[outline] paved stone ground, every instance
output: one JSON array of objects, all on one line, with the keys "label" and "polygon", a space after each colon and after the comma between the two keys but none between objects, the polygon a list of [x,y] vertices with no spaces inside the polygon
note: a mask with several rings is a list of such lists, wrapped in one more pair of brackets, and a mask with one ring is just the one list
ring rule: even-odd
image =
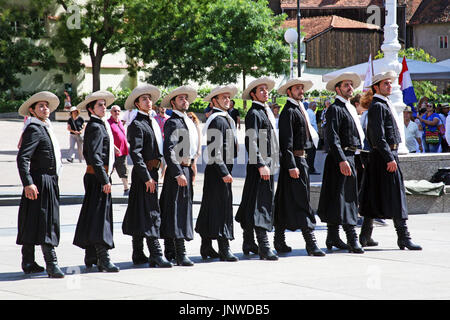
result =
[{"label": "paved stone ground", "polygon": [[[450,216],[446,214],[411,215],[408,223],[414,241],[424,247],[423,251],[400,251],[396,244],[396,236],[393,226],[374,228],[374,238],[381,243],[378,247],[367,249],[363,255],[352,254],[342,251],[334,251],[323,257],[310,257],[306,255],[301,232],[286,232],[287,241],[294,249],[292,253],[280,257],[279,261],[260,261],[257,255],[244,256],[241,249],[242,233],[239,225],[235,224],[235,240],[231,242],[231,248],[241,261],[232,263],[215,260],[202,260],[199,253],[200,241],[198,235],[186,245],[188,254],[195,263],[194,267],[174,267],[170,269],[152,269],[145,266],[133,267],[131,260],[131,238],[121,233],[121,222],[127,205],[115,203],[114,210],[116,248],[110,251],[112,260],[122,269],[117,274],[99,273],[95,269],[88,272],[83,265],[84,251],[72,245],[74,231],[80,208],[79,204],[61,206],[61,242],[57,250],[59,263],[67,275],[64,279],[48,279],[45,273],[29,276],[22,273],[20,266],[20,247],[15,244],[17,229],[17,206],[0,206],[0,300],[72,299],[205,300],[268,300],[351,299],[450,299],[450,239],[448,233],[450,229]],[[0,125],[5,138],[0,144],[0,163],[1,167],[0,198],[6,195],[17,195],[22,191],[15,163],[16,146],[20,133],[21,121],[0,121]],[[85,164],[66,164],[60,183],[61,194],[83,194],[82,177]],[[63,123],[55,123],[62,149],[68,148],[68,140]],[[325,224],[318,222],[316,236],[320,247],[324,249],[326,233]],[[240,199],[244,179],[237,178],[234,187],[235,199]],[[122,186],[114,176],[113,195],[118,198],[122,193]],[[201,173],[195,187],[196,199],[201,199],[202,183]],[[40,248],[36,248],[36,256],[39,264],[44,265]],[[198,217],[199,205],[194,205],[194,218]],[[270,234],[271,243],[274,234]]]}]

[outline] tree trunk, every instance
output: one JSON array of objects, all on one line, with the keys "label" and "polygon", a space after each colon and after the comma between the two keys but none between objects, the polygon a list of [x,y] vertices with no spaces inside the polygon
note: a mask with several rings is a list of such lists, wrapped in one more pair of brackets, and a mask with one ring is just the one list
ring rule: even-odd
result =
[{"label": "tree trunk", "polygon": [[100,79],[101,63],[103,56],[103,50],[102,46],[98,45],[97,44],[96,52],[94,52],[94,43],[91,41],[89,48],[92,67],[93,85],[92,92],[94,92],[100,90]]},{"label": "tree trunk", "polygon": [[[246,74],[244,69],[242,73],[243,75],[243,91],[245,90],[246,86]],[[246,110],[247,108],[247,100],[243,100],[243,109]]]}]

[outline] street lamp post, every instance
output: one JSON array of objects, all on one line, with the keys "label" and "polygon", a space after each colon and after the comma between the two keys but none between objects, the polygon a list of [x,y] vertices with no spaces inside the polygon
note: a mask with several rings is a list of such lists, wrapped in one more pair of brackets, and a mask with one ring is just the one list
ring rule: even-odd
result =
[{"label": "street lamp post", "polygon": [[[298,36],[297,43],[298,49],[297,47],[298,63],[298,76],[300,79],[301,75],[301,41],[300,36]],[[300,21],[301,17],[300,8],[300,0],[297,0],[297,34],[300,35]]]},{"label": "street lamp post", "polygon": [[293,55],[294,49],[293,44],[297,41],[298,37],[297,31],[295,29],[291,28],[287,29],[284,35],[285,40],[290,46],[290,79],[294,78],[293,77],[294,72],[293,61]]}]

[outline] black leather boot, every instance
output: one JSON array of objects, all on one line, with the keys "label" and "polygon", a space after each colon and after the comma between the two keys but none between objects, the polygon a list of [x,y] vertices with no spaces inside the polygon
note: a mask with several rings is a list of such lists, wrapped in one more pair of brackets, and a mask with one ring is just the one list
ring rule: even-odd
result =
[{"label": "black leather boot", "polygon": [[22,260],[21,267],[25,274],[38,273],[46,271],[43,267],[38,265],[35,261],[35,246],[33,245],[23,245],[21,250],[22,254]]},{"label": "black leather boot", "polygon": [[327,255],[317,246],[317,243],[315,237],[314,232],[312,229],[306,228],[307,229],[302,229],[302,233],[305,241],[306,246],[306,250],[309,256],[323,256]]},{"label": "black leather boot", "polygon": [[262,228],[256,227],[255,226],[255,231],[259,249],[258,252],[259,255],[261,260],[271,260],[273,261],[278,260],[278,256],[271,250],[266,230]]},{"label": "black leather boot", "polygon": [[292,248],[286,244],[285,239],[285,230],[281,228],[277,227],[275,227],[274,238],[274,247],[278,254],[279,253],[287,253],[292,251]]},{"label": "black leather boot", "polygon": [[361,233],[360,231],[359,241],[362,247],[365,247],[378,246],[378,242],[375,241],[371,238],[373,229],[373,219],[365,217],[364,217],[362,226],[361,227]]},{"label": "black leather boot", "polygon": [[175,242],[173,238],[168,238],[164,239],[164,255],[168,261],[171,261],[176,259]]},{"label": "black leather boot", "polygon": [[229,244],[229,240],[225,238],[220,238],[218,239],[219,251],[219,257],[221,261],[227,261],[232,262],[240,260],[231,252]]},{"label": "black leather boot", "polygon": [[410,234],[409,234],[406,221],[405,219],[394,219],[394,224],[398,237],[397,243],[400,249],[404,251],[405,247],[409,249],[410,250],[422,250],[422,246],[414,244],[411,240]]},{"label": "black leather boot", "polygon": [[347,243],[349,247],[348,251],[352,253],[356,253],[360,254],[365,252],[364,251],[362,247],[360,247],[355,229],[355,227],[351,225],[343,225],[343,228],[346,234],[347,238]]},{"label": "black leather boot", "polygon": [[95,246],[87,246],[85,250],[85,256],[84,261],[85,265],[87,268],[91,268],[92,266],[97,264],[97,256],[95,248]]},{"label": "black leather boot", "polygon": [[339,234],[339,225],[334,225],[328,224],[327,227],[327,231],[326,246],[328,250],[332,250],[333,246],[339,249],[344,250],[348,250],[349,246],[340,239]]},{"label": "black leather boot", "polygon": [[50,278],[64,278],[64,274],[58,266],[56,253],[54,248],[52,245],[44,244],[45,245],[41,245],[42,250],[46,264],[46,270]]},{"label": "black leather boot", "polygon": [[202,258],[202,259],[206,260],[208,257],[213,258],[219,258],[219,254],[215,251],[212,245],[212,240],[208,238],[202,238],[201,244],[200,251]]},{"label": "black leather boot", "polygon": [[176,257],[176,261],[178,266],[193,266],[194,264],[186,255],[186,251],[184,241],[184,239],[175,239]]},{"label": "black leather boot", "polygon": [[133,264],[136,265],[148,263],[149,259],[144,253],[144,248],[143,239],[145,238],[141,237],[133,236],[132,239],[132,246],[133,250],[132,257]]},{"label": "black leather boot", "polygon": [[97,263],[97,267],[100,272],[119,272],[120,268],[114,265],[110,260],[109,253],[108,255],[108,250],[105,246],[101,245],[95,245],[95,247],[98,259]]},{"label": "black leather boot", "polygon": [[243,243],[242,250],[245,255],[249,255],[251,251],[252,252],[256,254],[258,254],[258,246],[255,241],[253,228],[248,228],[250,229],[244,229],[243,232]]},{"label": "black leather boot", "polygon": [[159,241],[157,238],[153,238],[147,237],[146,240],[150,255],[148,262],[150,267],[171,268],[172,264],[165,258],[163,256]]}]

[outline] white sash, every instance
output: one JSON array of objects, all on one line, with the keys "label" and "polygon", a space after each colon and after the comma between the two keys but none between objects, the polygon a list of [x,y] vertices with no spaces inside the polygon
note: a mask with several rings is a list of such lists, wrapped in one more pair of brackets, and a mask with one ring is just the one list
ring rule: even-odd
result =
[{"label": "white sash", "polygon": [[106,119],[106,117],[100,118],[98,116],[92,115],[90,116],[101,120],[105,126],[106,129],[109,137],[109,143],[108,172],[107,171],[108,178],[112,173],[115,160],[114,142],[114,138],[112,132],[109,122]]},{"label": "white sash", "polygon": [[315,147],[316,148],[317,148],[319,140],[319,136],[317,132],[311,124],[308,113],[307,113],[305,108],[302,102],[301,101],[297,101],[289,97],[288,96],[287,100],[296,105],[300,107],[299,108],[304,117],[307,124],[307,129],[309,132],[312,141]]},{"label": "white sash", "polygon": [[338,95],[337,94],[336,99],[338,99],[344,103],[345,103],[346,108],[349,112],[357,128],[359,134],[361,145],[365,144],[364,143],[365,135],[363,130],[359,119],[357,114],[356,109],[349,101]]},{"label": "white sash", "polygon": [[174,113],[183,118],[184,121],[188,128],[190,144],[190,158],[192,159],[196,156],[198,149],[199,136],[198,135],[197,129],[193,121],[188,117],[186,113],[181,112],[177,110],[173,110]]},{"label": "white sash", "polygon": [[[148,117],[151,123],[151,126],[155,135],[158,146],[159,151],[162,156],[163,154],[163,141],[162,137],[161,130],[157,122],[151,115],[139,110],[138,112]],[[133,120],[134,120],[137,114],[136,112],[136,114],[133,118]]]},{"label": "white sash", "polygon": [[48,119],[44,122],[34,117],[31,117],[31,119],[29,123],[34,123],[43,126],[47,131],[51,140],[53,147],[55,160],[56,162],[56,173],[59,177],[62,169],[61,152],[60,148],[59,143],[53,130],[52,124],[51,123],[49,119]]}]

